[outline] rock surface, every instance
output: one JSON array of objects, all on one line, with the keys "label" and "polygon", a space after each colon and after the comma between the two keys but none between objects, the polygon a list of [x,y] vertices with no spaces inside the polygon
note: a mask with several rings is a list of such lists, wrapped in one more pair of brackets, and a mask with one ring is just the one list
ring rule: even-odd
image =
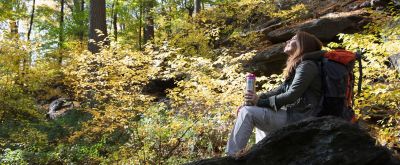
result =
[{"label": "rock surface", "polygon": [[399,73],[400,71],[400,53],[398,54],[396,54],[389,57],[389,59],[391,66],[392,67],[396,68],[398,71]]},{"label": "rock surface", "polygon": [[370,3],[372,7],[378,9],[383,8],[388,5],[391,0],[371,0]]},{"label": "rock surface", "polygon": [[363,25],[358,23],[364,19],[362,16],[352,16],[348,17],[342,17],[330,18],[326,17],[324,18],[316,19],[290,27],[285,27],[269,32],[266,36],[267,39],[274,43],[278,43],[283,42],[288,40],[298,31],[305,31],[315,35],[322,41],[329,42],[335,39],[339,33],[353,33],[361,30]]},{"label": "rock surface", "polygon": [[49,112],[48,110],[47,116],[51,119],[56,119],[57,117],[65,115],[67,112],[68,111],[75,107],[74,106],[73,102],[68,100],[69,99],[63,98],[58,98],[50,103],[49,108]]},{"label": "rock surface", "polygon": [[297,4],[303,4],[307,6],[316,6],[325,7],[330,5],[336,3],[340,2],[340,0],[275,0],[274,2],[276,5],[278,9],[283,10],[288,10],[293,6]]},{"label": "rock surface", "polygon": [[277,74],[281,73],[287,58],[287,55],[283,51],[285,44],[284,42],[294,36],[297,31],[305,31],[315,35],[324,42],[329,42],[334,41],[338,38],[336,34],[343,33],[353,33],[361,31],[363,26],[370,22],[370,19],[363,17],[367,14],[362,9],[357,11],[347,12],[332,13],[322,16],[321,18],[312,20],[304,23],[289,27],[282,27],[284,22],[279,22],[256,32],[263,34],[262,38],[276,44],[267,47],[258,51],[251,61],[247,64],[244,65],[248,71],[256,73],[258,75],[263,75],[268,76],[272,74]]},{"label": "rock surface", "polygon": [[389,6],[393,6],[397,8],[400,6],[400,1],[398,0],[369,0],[371,1],[366,1],[353,7],[353,9],[357,9],[370,7],[377,10],[381,10]]},{"label": "rock surface", "polygon": [[250,70],[254,70],[255,75],[264,75],[277,74],[281,72],[282,72],[284,64],[285,64],[287,57],[287,56],[283,51],[285,44],[286,43],[280,43],[267,47],[267,48],[256,53],[256,54],[252,59],[249,65],[249,66],[254,67]]},{"label": "rock surface", "polygon": [[370,164],[377,164],[381,165],[390,164],[400,164],[399,160],[393,157],[389,151],[383,147],[375,145],[375,140],[367,133],[356,126],[344,121],[331,117],[322,117],[303,121],[289,125],[272,133],[261,141],[252,147],[249,152],[238,158],[227,157],[207,159],[189,163],[191,165],[218,165],[269,164],[273,165],[286,164],[314,164],[335,165],[339,164],[344,165],[355,164],[359,165]]}]

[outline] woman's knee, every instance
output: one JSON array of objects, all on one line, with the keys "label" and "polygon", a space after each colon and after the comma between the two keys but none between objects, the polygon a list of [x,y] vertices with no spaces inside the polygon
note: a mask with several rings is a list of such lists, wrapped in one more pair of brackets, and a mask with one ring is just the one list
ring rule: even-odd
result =
[{"label": "woman's knee", "polygon": [[245,106],[241,107],[239,114],[242,115],[250,115],[250,116],[254,115],[254,106]]}]

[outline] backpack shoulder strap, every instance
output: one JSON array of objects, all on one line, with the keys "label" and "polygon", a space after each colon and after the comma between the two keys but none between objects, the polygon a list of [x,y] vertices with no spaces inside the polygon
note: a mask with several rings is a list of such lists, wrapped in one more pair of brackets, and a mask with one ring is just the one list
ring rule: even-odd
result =
[{"label": "backpack shoulder strap", "polygon": [[361,93],[362,81],[362,75],[363,77],[362,70],[362,56],[363,54],[362,49],[361,51],[360,49],[356,51],[356,61],[357,59],[359,66],[358,64],[359,72],[358,88],[358,95],[362,94]]}]

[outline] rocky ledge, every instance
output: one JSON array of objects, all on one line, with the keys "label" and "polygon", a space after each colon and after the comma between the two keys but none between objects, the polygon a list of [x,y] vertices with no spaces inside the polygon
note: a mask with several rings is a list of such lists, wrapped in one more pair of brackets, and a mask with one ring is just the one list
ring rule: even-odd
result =
[{"label": "rocky ledge", "polygon": [[236,158],[227,156],[227,157],[207,159],[189,163],[191,165],[218,165],[269,164],[273,165],[286,164],[314,164],[335,165],[339,164],[344,165],[356,164],[361,165],[369,164],[390,165],[400,164],[400,161],[392,156],[389,150],[381,146],[376,145],[376,140],[371,137],[367,132],[361,129],[356,125],[331,117],[322,117],[302,121],[287,126],[274,132],[252,147],[247,153],[242,156]]}]

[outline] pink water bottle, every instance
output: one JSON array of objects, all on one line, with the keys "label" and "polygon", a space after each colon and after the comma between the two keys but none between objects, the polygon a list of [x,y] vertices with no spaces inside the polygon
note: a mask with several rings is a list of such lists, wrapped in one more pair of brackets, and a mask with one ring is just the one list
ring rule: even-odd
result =
[{"label": "pink water bottle", "polygon": [[[250,91],[255,92],[255,87],[256,77],[255,75],[250,73],[250,75],[249,73],[246,77],[246,91],[244,92]],[[252,106],[253,104],[253,103],[246,101],[245,100],[245,105],[248,106]]]}]

